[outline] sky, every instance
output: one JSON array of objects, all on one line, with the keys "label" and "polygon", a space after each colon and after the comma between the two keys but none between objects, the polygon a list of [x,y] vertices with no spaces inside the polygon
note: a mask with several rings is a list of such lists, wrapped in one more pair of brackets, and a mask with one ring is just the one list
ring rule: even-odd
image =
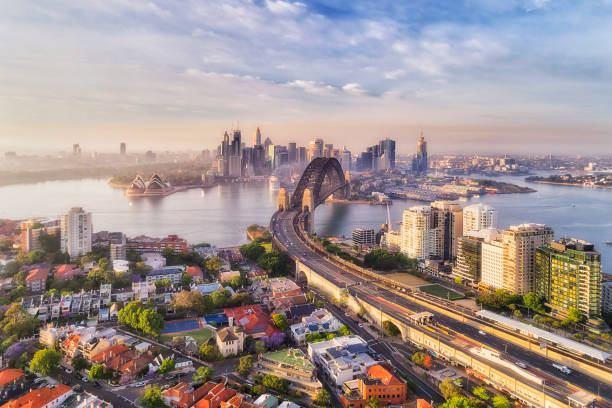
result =
[{"label": "sky", "polygon": [[303,144],[314,137],[358,151],[384,137],[396,138],[398,153],[414,152],[419,132],[424,132],[431,152],[612,153],[612,0],[410,0],[326,0],[306,1],[272,0],[86,0],[0,0],[0,151],[68,150],[76,142],[85,150],[112,151],[124,140],[131,151],[215,148],[226,129],[239,127],[249,144],[256,126],[275,143],[297,142]]}]

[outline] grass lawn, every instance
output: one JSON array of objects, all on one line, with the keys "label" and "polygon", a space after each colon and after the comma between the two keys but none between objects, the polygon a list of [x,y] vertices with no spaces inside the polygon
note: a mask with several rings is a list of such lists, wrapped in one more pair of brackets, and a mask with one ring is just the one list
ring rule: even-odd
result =
[{"label": "grass lawn", "polygon": [[384,276],[391,279],[393,279],[408,286],[415,287],[428,284],[427,280],[422,279],[419,277],[412,275],[408,273],[391,273]]},{"label": "grass lawn", "polygon": [[194,338],[199,345],[209,340],[213,335],[213,331],[207,328],[203,328],[203,329],[195,331],[184,332],[180,333],[173,333],[165,335],[160,336],[159,341],[163,343],[170,343],[173,337],[178,336],[190,336]]},{"label": "grass lawn", "polygon": [[423,292],[435,296],[445,299],[456,300],[465,298],[464,296],[457,292],[448,289],[438,284],[431,284],[417,287]]}]

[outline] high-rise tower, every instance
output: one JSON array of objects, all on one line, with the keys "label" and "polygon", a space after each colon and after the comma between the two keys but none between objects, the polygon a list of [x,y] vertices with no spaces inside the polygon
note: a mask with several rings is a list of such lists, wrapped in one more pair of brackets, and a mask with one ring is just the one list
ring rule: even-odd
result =
[{"label": "high-rise tower", "polygon": [[261,144],[261,133],[259,127],[257,127],[253,137],[253,146],[256,146]]},{"label": "high-rise tower", "polygon": [[423,134],[421,133],[420,137],[417,144],[417,152],[413,160],[412,167],[413,172],[419,174],[423,174],[427,172],[428,165],[427,150],[427,143],[424,138]]}]

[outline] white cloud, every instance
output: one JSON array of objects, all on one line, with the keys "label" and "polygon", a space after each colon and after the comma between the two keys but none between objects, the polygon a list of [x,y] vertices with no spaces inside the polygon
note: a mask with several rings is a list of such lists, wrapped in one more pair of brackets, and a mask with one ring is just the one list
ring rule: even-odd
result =
[{"label": "white cloud", "polygon": [[290,87],[297,88],[301,89],[307,92],[312,94],[323,95],[328,95],[333,93],[337,90],[332,86],[321,83],[314,81],[297,79],[286,83],[286,85]]},{"label": "white cloud", "polygon": [[279,0],[266,0],[266,5],[269,10],[273,13],[281,15],[296,15],[302,13],[306,8],[306,4],[299,2],[294,2]]},{"label": "white cloud", "polygon": [[405,75],[406,74],[405,70],[401,69],[397,69],[391,71],[385,72],[385,75],[384,75],[386,79],[394,80],[399,78]]},{"label": "white cloud", "polygon": [[363,95],[367,94],[367,91],[361,87],[361,85],[357,83],[346,83],[342,88],[343,91],[347,93],[359,95]]}]

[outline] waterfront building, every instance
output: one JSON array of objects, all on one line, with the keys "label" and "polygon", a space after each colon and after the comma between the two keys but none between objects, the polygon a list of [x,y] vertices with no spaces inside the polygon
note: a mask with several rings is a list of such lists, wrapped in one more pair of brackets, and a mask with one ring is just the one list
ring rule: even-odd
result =
[{"label": "waterfront building", "polygon": [[314,138],[316,139],[311,140],[309,145],[308,156],[308,160],[309,162],[318,157],[322,157],[323,155],[323,144],[324,144],[323,140],[319,138]]},{"label": "waterfront building", "polygon": [[77,258],[91,252],[92,232],[92,214],[84,211],[82,207],[74,207],[66,214],[60,216],[61,248],[61,252],[67,252],[71,258]]},{"label": "waterfront building", "polygon": [[60,233],[60,220],[58,219],[36,218],[38,219],[31,219],[21,222],[21,232],[20,236],[21,250],[26,253],[32,251],[41,249],[39,240],[42,235],[55,235]]},{"label": "waterfront building", "polygon": [[[482,277],[482,246],[483,242],[489,243],[500,236],[500,232],[495,229],[485,229],[483,230],[470,232],[468,236],[458,238],[458,246],[456,264],[453,270],[453,274],[462,278],[467,282],[475,284],[481,281]],[[488,252],[488,262],[491,255]]]},{"label": "waterfront building", "polygon": [[498,217],[497,210],[490,206],[481,203],[464,207],[463,210],[463,235],[466,236],[472,231],[477,231],[484,229],[497,228],[497,221]]},{"label": "waterfront building", "polygon": [[407,401],[407,383],[393,372],[394,371],[390,366],[378,364],[367,368],[365,374],[356,379],[345,382],[342,388],[341,401],[345,408],[362,408],[369,407],[369,401],[374,397],[381,406],[403,406]]},{"label": "waterfront building", "polygon": [[536,280],[536,293],[546,298],[546,304],[552,309],[553,313],[562,316],[566,316],[570,308],[575,308],[581,311],[586,318],[601,316],[601,254],[595,250],[593,244],[581,240],[563,238],[558,241],[554,241],[536,249],[536,264],[535,268]]},{"label": "waterfront building", "polygon": [[427,147],[427,143],[424,138],[423,134],[421,133],[420,137],[417,144],[417,152],[413,159],[412,164],[412,171],[417,174],[425,174],[428,168]]},{"label": "waterfront building", "polygon": [[504,288],[504,246],[499,236],[498,239],[493,239],[488,242],[481,243],[481,255],[482,259],[481,268],[481,278],[480,287],[483,289],[492,290]]},{"label": "waterfront building", "polygon": [[314,398],[318,391],[322,389],[322,384],[317,380],[315,367],[301,349],[288,348],[283,350],[261,353],[258,357],[256,370],[258,374],[270,374],[281,378],[287,381],[291,390],[295,391],[299,391]]},{"label": "waterfront building", "polygon": [[601,288],[602,288],[601,292],[602,308],[602,314],[612,313],[612,281],[607,281],[602,283]]},{"label": "waterfront building", "polygon": [[547,225],[531,223],[512,226],[502,232],[502,239],[504,247],[504,253],[503,268],[504,268],[502,288],[514,293],[522,295],[535,291],[535,267],[536,249],[549,243],[553,240],[554,236],[553,230]]},{"label": "waterfront building", "polygon": [[187,241],[174,234],[171,234],[164,238],[152,238],[143,235],[129,239],[126,244],[126,250],[131,250],[140,254],[149,253],[161,253],[163,249],[167,247],[172,248],[174,253],[187,253],[188,246]]},{"label": "waterfront building", "polygon": [[359,247],[366,245],[375,245],[375,233],[373,229],[361,228],[356,228],[352,233],[352,240],[353,244]]},{"label": "waterfront building", "polygon": [[463,214],[462,207],[457,203],[449,201],[436,201],[431,204],[432,216],[432,227],[438,230],[437,236],[438,241],[436,245],[440,250],[440,255],[444,261],[451,261],[455,260],[457,253],[458,239],[462,236],[463,230]]},{"label": "waterfront building", "polygon": [[366,341],[357,335],[350,335],[335,338],[331,340],[313,343],[308,343],[308,354],[311,358],[335,386],[340,389],[346,381],[353,380],[366,373],[366,369],[379,363],[368,354],[368,346]]},{"label": "waterfront building", "polygon": [[356,161],[356,170],[360,171],[364,171],[371,170],[373,166],[372,167],[373,157],[372,152],[371,152],[365,151],[367,152],[362,152]]},{"label": "waterfront building", "polygon": [[403,215],[401,252],[412,258],[416,258],[422,260],[439,254],[438,239],[438,230],[432,227],[432,212],[430,206],[415,206],[408,209],[404,210]]},{"label": "waterfront building", "polygon": [[229,172],[228,177],[238,178],[242,176],[242,161],[241,156],[237,155],[233,155],[229,157]]}]

